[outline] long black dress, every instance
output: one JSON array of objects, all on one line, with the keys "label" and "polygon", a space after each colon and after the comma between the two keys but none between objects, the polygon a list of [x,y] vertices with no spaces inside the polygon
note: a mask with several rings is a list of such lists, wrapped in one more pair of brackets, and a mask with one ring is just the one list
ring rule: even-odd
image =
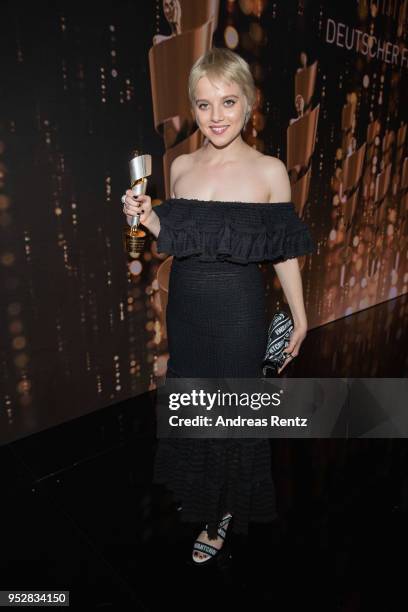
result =
[{"label": "long black dress", "polygon": [[[256,203],[209,201],[172,197],[154,208],[160,219],[161,228],[157,241],[157,250],[174,256],[171,268],[166,316],[169,356],[166,377],[215,378],[248,378],[261,376],[261,363],[266,347],[268,323],[266,316],[265,289],[263,276],[258,264],[264,261],[277,262],[311,252],[314,247],[308,228],[298,217],[293,203]],[[164,484],[174,493],[174,498],[182,507],[181,520],[208,524],[208,536],[216,537],[217,524],[228,510],[233,514],[232,530],[238,533],[247,533],[249,522],[269,522],[277,517],[276,497],[271,472],[270,444],[268,439],[170,439],[158,440],[154,469],[154,482]]]}]

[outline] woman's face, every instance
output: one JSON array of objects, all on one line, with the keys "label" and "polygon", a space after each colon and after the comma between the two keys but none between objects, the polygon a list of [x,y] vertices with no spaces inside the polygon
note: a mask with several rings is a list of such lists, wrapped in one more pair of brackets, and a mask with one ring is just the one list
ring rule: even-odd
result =
[{"label": "woman's face", "polygon": [[243,125],[247,108],[247,101],[239,85],[235,82],[228,83],[222,80],[210,80],[205,76],[198,80],[195,92],[195,100],[194,109],[195,119],[199,128],[206,137],[216,146],[221,146],[229,143],[241,132]]},{"label": "woman's face", "polygon": [[173,22],[175,21],[174,16],[175,18],[175,0],[163,0],[163,11],[168,22]]}]

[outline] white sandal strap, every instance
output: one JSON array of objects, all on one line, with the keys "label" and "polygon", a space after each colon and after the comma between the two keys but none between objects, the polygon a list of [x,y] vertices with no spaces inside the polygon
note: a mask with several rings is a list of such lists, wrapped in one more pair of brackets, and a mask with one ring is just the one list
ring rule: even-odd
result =
[{"label": "white sandal strap", "polygon": [[204,552],[212,556],[215,556],[219,551],[220,550],[208,544],[204,543],[200,541],[195,541],[194,546],[193,544],[193,549],[202,552]]},{"label": "white sandal strap", "polygon": [[224,523],[229,523],[230,519],[231,521],[232,516],[233,515],[229,514],[223,518],[220,522],[221,525],[224,525]]}]

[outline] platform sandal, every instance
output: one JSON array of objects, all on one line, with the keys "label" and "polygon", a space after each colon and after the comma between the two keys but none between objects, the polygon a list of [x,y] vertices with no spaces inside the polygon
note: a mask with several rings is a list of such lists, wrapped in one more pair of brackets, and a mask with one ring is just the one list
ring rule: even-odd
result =
[{"label": "platform sandal", "polygon": [[[207,566],[223,560],[230,555],[228,544],[225,541],[229,524],[233,516],[229,513],[219,522],[219,525],[217,531],[218,536],[221,537],[224,542],[220,548],[216,548],[210,544],[202,542],[198,539],[194,542],[192,554],[192,561],[194,565]],[[201,559],[195,553],[196,551],[208,555],[207,558]],[[208,530],[208,524],[206,524],[204,529]]]}]

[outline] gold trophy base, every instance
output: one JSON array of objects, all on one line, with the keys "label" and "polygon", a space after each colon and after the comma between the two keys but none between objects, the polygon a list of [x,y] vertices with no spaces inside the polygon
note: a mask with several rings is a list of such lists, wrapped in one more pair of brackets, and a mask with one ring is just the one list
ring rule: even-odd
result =
[{"label": "gold trophy base", "polygon": [[135,259],[139,258],[141,253],[143,252],[146,238],[146,232],[140,229],[133,228],[129,226],[129,227],[125,229],[124,234],[125,247],[126,251],[131,258]]}]

